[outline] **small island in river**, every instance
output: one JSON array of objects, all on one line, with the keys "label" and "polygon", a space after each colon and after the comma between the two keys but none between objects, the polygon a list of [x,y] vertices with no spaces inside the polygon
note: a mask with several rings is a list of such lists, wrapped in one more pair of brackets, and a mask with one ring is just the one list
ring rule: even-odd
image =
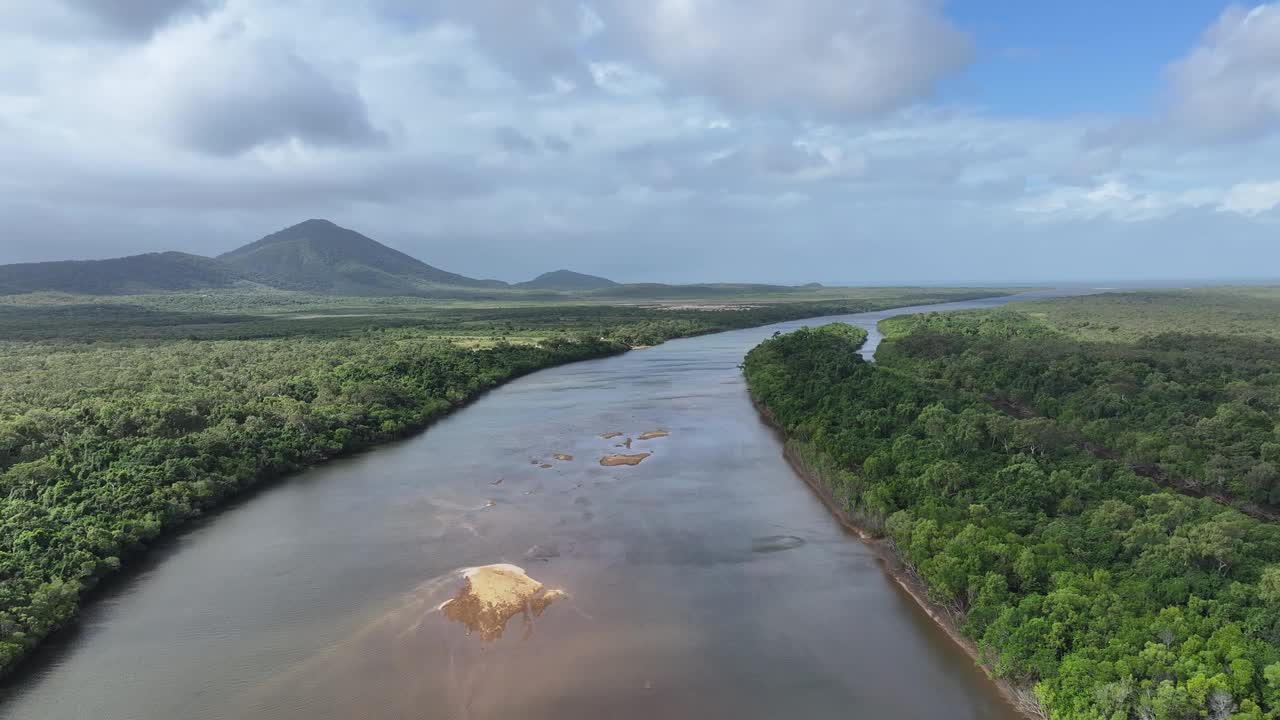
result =
[{"label": "small island in river", "polygon": [[567,596],[562,590],[545,590],[542,583],[528,576],[522,568],[508,564],[496,564],[469,569],[464,574],[465,584],[456,596],[439,606],[446,617],[467,626],[469,632],[478,632],[484,641],[493,641],[501,638],[509,620],[517,615],[523,615],[527,622],[533,617],[538,617],[554,602]]},{"label": "small island in river", "polygon": [[638,454],[618,454],[608,455],[601,458],[600,464],[604,466],[634,466],[639,464],[653,453],[640,453]]}]

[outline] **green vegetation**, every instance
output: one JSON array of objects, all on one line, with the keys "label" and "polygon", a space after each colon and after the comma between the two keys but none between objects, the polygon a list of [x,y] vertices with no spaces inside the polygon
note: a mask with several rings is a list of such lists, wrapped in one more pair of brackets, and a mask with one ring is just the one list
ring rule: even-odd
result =
[{"label": "green vegetation", "polygon": [[1180,291],[1152,291],[1115,293],[1044,301],[1022,307],[1025,312],[1045,319],[1053,326],[1082,340],[1127,341],[1162,334],[1268,337],[1280,339],[1280,287],[1243,286],[1208,288]]},{"label": "green vegetation", "polygon": [[40,640],[74,614],[81,594],[148,542],[259,481],[407,433],[504,380],[545,366],[618,352],[619,343],[591,338],[469,350],[407,329],[343,338],[297,338],[261,341],[175,342],[159,347],[89,347],[55,349],[35,345],[6,347],[0,366],[0,538],[0,668],[8,668]]},{"label": "green vegetation", "polygon": [[10,669],[43,638],[73,617],[84,593],[157,538],[262,481],[414,431],[485,390],[521,374],[560,363],[624,352],[628,346],[809,316],[860,311],[931,300],[987,296],[998,293],[975,291],[848,290],[840,301],[762,304],[734,309],[673,309],[562,303],[501,308],[428,302],[418,298],[334,298],[284,292],[172,294],[123,297],[28,295],[0,299],[0,673]]},{"label": "green vegetation", "polygon": [[113,295],[144,292],[179,291],[206,288],[230,288],[240,280],[234,271],[213,259],[177,252],[166,252],[95,261],[67,261],[0,265],[0,295],[37,292],[59,292],[98,295]]},{"label": "green vegetation", "polygon": [[445,336],[520,340],[569,333],[605,334],[632,345],[651,344],[670,338],[816,316],[867,311],[910,304],[953,301],[1006,294],[1000,290],[894,288],[850,289],[798,296],[788,303],[774,298],[720,300],[693,299],[677,304],[616,305],[601,301],[565,301],[445,302],[417,297],[338,297],[288,292],[213,292],[114,297],[43,294],[0,297],[0,341],[93,342],[241,339],[342,335],[382,329],[411,328]]},{"label": "green vegetation", "polygon": [[1252,291],[1123,294],[1045,302],[997,312],[922,315],[885,322],[888,339],[878,352],[879,361],[952,389],[974,393],[1014,412],[1043,416],[1096,451],[1114,457],[1169,485],[1231,501],[1257,513],[1271,513],[1280,500],[1280,297],[1265,289]]},{"label": "green vegetation", "polygon": [[384,245],[355,231],[340,227],[326,220],[313,219],[292,226],[220,256],[217,260],[237,271],[246,279],[277,288],[331,293],[339,295],[411,295],[430,290],[432,286],[475,287],[503,287],[506,283],[473,279],[436,268]]},{"label": "green vegetation", "polygon": [[[997,411],[975,394],[911,376],[912,366],[884,367],[863,362],[856,353],[862,334],[831,326],[776,337],[750,352],[744,366],[751,392],[790,437],[791,451],[822,477],[836,498],[871,530],[885,534],[907,567],[926,583],[931,598],[947,610],[995,673],[1033,691],[1044,712],[1055,720],[1188,720],[1192,718],[1260,720],[1280,715],[1280,528],[1209,500],[1169,492],[1123,464],[1082,451],[1050,419],[1018,419]],[[900,335],[895,351],[944,356],[963,335],[932,333],[911,344]],[[935,316],[911,325],[939,326],[950,320]],[[991,323],[980,337],[1010,335]]]}]

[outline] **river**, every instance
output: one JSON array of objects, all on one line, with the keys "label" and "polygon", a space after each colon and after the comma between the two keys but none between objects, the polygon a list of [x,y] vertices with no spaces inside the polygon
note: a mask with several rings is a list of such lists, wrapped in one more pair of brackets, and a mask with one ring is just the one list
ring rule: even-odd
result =
[{"label": "river", "polygon": [[[795,322],[681,340],[619,356],[546,370],[509,383],[411,439],[318,467],[275,484],[162,545],[87,606],[75,627],[56,636],[6,688],[0,719],[158,720],[232,718],[287,720],[449,718],[589,719],[712,718],[1012,719],[1018,717],[975,666],[884,572],[874,554],[843,530],[784,460],[779,440],[752,409],[738,366],[747,350],[775,332],[833,321],[852,322],[871,331],[865,354],[875,351],[878,320],[921,308],[904,309]],[[463,586],[460,568],[510,562],[566,596],[536,617],[513,617],[502,637],[490,642],[437,609]],[[653,453],[636,466],[602,467],[600,457],[619,452]],[[991,307],[1007,298],[929,306],[932,310]],[[634,442],[630,451],[614,445],[658,428],[670,436]]]}]

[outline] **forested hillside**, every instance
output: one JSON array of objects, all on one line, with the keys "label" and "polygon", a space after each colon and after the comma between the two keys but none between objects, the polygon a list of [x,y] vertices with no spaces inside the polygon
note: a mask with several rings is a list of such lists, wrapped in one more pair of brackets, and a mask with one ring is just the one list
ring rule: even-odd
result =
[{"label": "forested hillside", "polygon": [[231,287],[243,279],[230,267],[210,258],[178,252],[163,252],[102,260],[49,262],[0,265],[0,295],[46,291],[94,295],[116,295]]},{"label": "forested hillside", "polygon": [[1234,501],[1260,512],[1270,512],[1280,505],[1280,314],[1271,314],[1271,301],[1231,292],[1222,294],[1148,293],[1056,301],[996,312],[921,315],[884,322],[887,339],[876,354],[880,362],[958,390],[971,392],[1011,412],[1044,416],[1102,454],[1112,456],[1169,485]]},{"label": "forested hillside", "polygon": [[[1257,720],[1277,717],[1280,699],[1280,528],[1214,502],[1168,491],[1122,464],[1081,451],[1049,421],[1009,417],[970,393],[954,391],[936,382],[917,380],[903,370],[864,363],[856,353],[862,335],[838,326],[777,336],[749,353],[744,368],[751,392],[791,438],[790,446],[867,528],[887,536],[906,565],[928,585],[930,598],[943,606],[997,674],[1033,691],[1045,715],[1058,720],[1227,718]],[[930,336],[921,346],[940,354],[951,340]]]},{"label": "forested hillside", "polygon": [[321,219],[312,219],[279,231],[250,244],[219,256],[218,260],[235,269],[246,277],[273,287],[331,293],[341,295],[413,295],[427,290],[429,285],[469,287],[503,287],[505,283],[473,279],[439,269],[354,231]]}]

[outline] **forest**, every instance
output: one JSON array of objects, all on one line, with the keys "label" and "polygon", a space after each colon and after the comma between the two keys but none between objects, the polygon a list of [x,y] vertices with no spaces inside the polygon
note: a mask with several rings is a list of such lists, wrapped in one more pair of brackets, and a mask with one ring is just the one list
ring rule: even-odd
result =
[{"label": "forest", "polygon": [[419,430],[448,411],[513,377],[557,364],[609,355],[674,338],[818,315],[861,311],[922,301],[999,294],[991,291],[872,291],[836,301],[762,304],[733,308],[673,309],[562,303],[501,308],[433,303],[415,299],[316,298],[297,294],[182,294],[104,298],[24,296],[0,300],[0,674],[12,669],[46,636],[73,618],[86,593],[164,535],[265,480]]},{"label": "forest", "polygon": [[1120,460],[1148,476],[1187,491],[1230,501],[1259,515],[1274,516],[1280,500],[1280,337],[1274,334],[1280,327],[1269,292],[1257,297],[1234,291],[1218,293],[1146,293],[1051,301],[998,312],[916,315],[884,323],[887,340],[878,351],[878,361],[954,390],[969,392],[1014,413],[1045,418],[1061,431],[1099,453]]},{"label": "forest", "polygon": [[[863,362],[857,354],[863,335],[839,324],[777,336],[751,351],[743,367],[752,395],[789,437],[789,447],[866,529],[887,538],[896,554],[976,647],[990,671],[1032,694],[1040,715],[1058,720],[1257,720],[1280,717],[1280,527],[1214,501],[1170,491],[1123,463],[1085,451],[1049,419],[1015,417],[994,408],[978,393],[954,389],[934,375],[915,377],[916,364]],[[895,329],[895,352],[934,359],[985,337],[1024,338],[1026,327],[999,312],[986,325],[940,316],[907,321]],[[929,333],[909,343],[906,327],[941,327],[953,322],[956,333]],[[1203,384],[1219,382],[1230,366],[1188,364],[1189,371],[1214,369]],[[980,372],[975,355],[967,370]],[[1171,352],[1167,343],[1150,351]],[[1004,357],[988,353],[987,363]]]}]

